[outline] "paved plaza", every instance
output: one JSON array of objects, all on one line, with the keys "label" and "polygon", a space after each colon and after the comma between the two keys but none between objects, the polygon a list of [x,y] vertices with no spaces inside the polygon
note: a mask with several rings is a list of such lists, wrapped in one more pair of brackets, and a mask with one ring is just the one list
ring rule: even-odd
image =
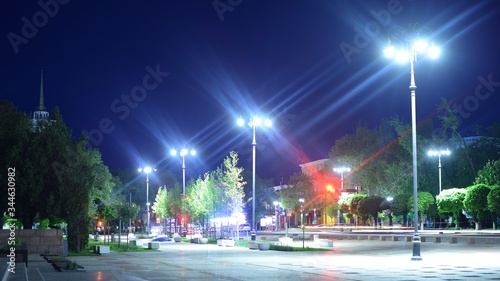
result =
[{"label": "paved plaza", "polygon": [[[30,280],[35,281],[68,280],[75,281],[98,280],[127,280],[131,281],[152,280],[327,280],[375,280],[379,279],[408,281],[415,280],[500,280],[500,244],[472,243],[437,243],[429,242],[421,243],[421,253],[422,261],[411,261],[413,243],[404,241],[350,240],[334,240],[334,248],[329,251],[286,252],[276,251],[261,251],[238,247],[225,247],[207,244],[175,243],[163,243],[158,252],[109,253],[98,256],[77,256],[69,258],[85,268],[85,272],[58,272],[40,256],[31,254],[28,270],[24,270],[21,264],[17,264],[16,274],[4,275],[5,280]],[[302,241],[294,241],[295,246],[302,246]],[[306,241],[305,246],[313,246],[313,241]]]}]

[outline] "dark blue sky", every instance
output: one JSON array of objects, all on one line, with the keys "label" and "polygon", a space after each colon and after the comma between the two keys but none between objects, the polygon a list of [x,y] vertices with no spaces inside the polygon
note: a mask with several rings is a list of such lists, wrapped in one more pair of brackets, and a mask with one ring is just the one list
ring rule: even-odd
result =
[{"label": "dark blue sky", "polygon": [[261,113],[274,119],[274,128],[257,132],[257,175],[281,180],[300,170],[298,164],[327,157],[335,139],[352,132],[358,122],[376,126],[381,118],[398,115],[410,123],[409,66],[392,63],[382,56],[390,27],[397,25],[406,27],[415,22],[432,30],[436,42],[442,49],[442,56],[438,61],[419,60],[415,67],[418,121],[435,117],[435,108],[442,98],[452,99],[463,111],[462,133],[470,136],[473,125],[499,122],[500,56],[498,49],[500,6],[498,1],[319,1],[252,1],[248,0],[190,1],[78,1],[58,0],[25,1],[3,0],[0,11],[0,98],[12,101],[21,111],[32,112],[38,105],[40,70],[44,70],[45,105],[51,110],[56,104],[61,110],[64,120],[77,137],[84,130],[91,133],[94,146],[100,149],[104,161],[111,169],[132,168],[148,163],[180,173],[180,161],[168,155],[169,148],[194,147],[199,155],[186,158],[188,177],[195,177],[218,166],[231,150],[238,150],[242,165],[251,170],[251,129],[236,127],[236,117]]}]

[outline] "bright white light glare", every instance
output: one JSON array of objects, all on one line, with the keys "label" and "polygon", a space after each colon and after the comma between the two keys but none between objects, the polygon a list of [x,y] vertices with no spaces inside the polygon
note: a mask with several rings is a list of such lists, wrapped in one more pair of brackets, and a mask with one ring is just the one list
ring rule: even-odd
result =
[{"label": "bright white light glare", "polygon": [[391,58],[393,57],[395,52],[395,48],[392,46],[388,46],[384,51],[384,53],[387,58]]},{"label": "bright white light glare", "polygon": [[151,167],[148,166],[144,168],[144,172],[147,174],[151,172],[152,171]]},{"label": "bright white light glare", "polygon": [[[253,117],[248,125],[251,127],[255,126],[256,127],[263,125],[267,127],[271,127],[272,126],[272,122],[269,118],[263,119],[260,117]],[[243,126],[245,122],[243,118],[239,118],[237,121],[237,125],[239,126]]]},{"label": "bright white light glare", "polygon": [[262,122],[262,119],[259,117],[254,117],[253,120],[253,124],[256,126],[260,126]]},{"label": "bright white light glare", "polygon": [[238,118],[237,121],[237,125],[241,127],[242,126],[243,126],[245,122],[243,118]]},{"label": "bright white light glare", "polygon": [[409,59],[408,51],[406,50],[400,50],[397,54],[396,58],[398,62],[402,63],[406,63]]},{"label": "bright white light glare", "polygon": [[440,156],[445,155],[447,156],[451,154],[451,152],[447,149],[445,150],[438,150],[440,151],[434,150],[428,151],[428,156]]},{"label": "bright white light glare", "polygon": [[428,56],[433,59],[437,59],[435,58],[439,57],[440,53],[440,49],[438,47],[434,46],[433,46],[429,48],[427,52],[428,52]]},{"label": "bright white light glare", "polygon": [[264,122],[264,126],[269,127],[273,126],[272,125],[272,121],[270,119],[266,119]]},{"label": "bright white light glare", "polygon": [[351,169],[348,167],[337,167],[339,168],[334,168],[333,170],[338,173],[349,172],[350,172]]},{"label": "bright white light glare", "polygon": [[428,49],[428,45],[427,41],[423,40],[419,40],[415,42],[415,51],[419,53],[423,53]]},{"label": "bright white light glare", "polygon": [[[188,153],[195,157],[196,154],[196,150],[192,149],[190,152],[188,149],[184,148],[179,151],[179,155],[183,157],[187,155]],[[176,156],[177,155],[177,151],[176,149],[172,149],[170,152],[170,153],[172,156]]]}]

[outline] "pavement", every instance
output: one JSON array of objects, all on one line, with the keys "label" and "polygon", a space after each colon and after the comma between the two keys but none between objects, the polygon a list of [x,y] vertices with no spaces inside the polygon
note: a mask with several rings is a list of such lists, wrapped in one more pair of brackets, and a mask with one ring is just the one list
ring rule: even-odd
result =
[{"label": "pavement", "polygon": [[[58,272],[39,255],[30,254],[28,268],[21,263],[16,263],[16,273],[4,273],[6,266],[2,268],[3,281],[23,280],[40,281],[64,280],[77,281],[97,280],[122,281],[165,280],[312,280],[375,280],[379,279],[408,281],[421,280],[500,280],[500,243],[490,244],[476,241],[476,243],[422,242],[420,249],[421,261],[412,261],[413,242],[386,240],[342,240],[334,239],[333,247],[326,251],[285,252],[279,251],[262,251],[239,247],[227,247],[208,244],[174,243],[162,243],[159,250],[155,252],[136,252],[103,254],[99,256],[72,256],[68,258],[84,267],[84,271],[74,272]],[[313,240],[305,240],[304,247],[316,247]],[[302,241],[296,239],[293,246],[302,246]],[[3,264],[7,259],[1,258]]]}]

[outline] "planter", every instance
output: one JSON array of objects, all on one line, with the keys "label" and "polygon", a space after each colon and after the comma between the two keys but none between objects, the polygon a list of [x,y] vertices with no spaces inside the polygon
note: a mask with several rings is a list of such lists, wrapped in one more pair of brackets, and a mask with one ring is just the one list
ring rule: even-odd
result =
[{"label": "planter", "polygon": [[49,258],[45,256],[44,255],[44,259],[51,264],[54,268],[56,270],[60,272],[64,271],[77,272],[85,272],[85,268],[72,261],[63,258],[57,257]]},{"label": "planter", "polygon": [[234,240],[226,239],[228,240],[224,240],[224,243],[226,247],[233,247],[235,244],[235,240]]},{"label": "planter", "polygon": [[254,250],[255,250],[259,249],[258,242],[253,241],[249,241],[251,242],[248,242],[249,249]]},{"label": "planter", "polygon": [[182,238],[180,236],[176,236],[172,238],[175,240],[173,241],[177,242],[181,242]]},{"label": "planter", "polygon": [[217,245],[220,246],[224,246],[225,244],[225,240],[223,239],[217,239]]},{"label": "planter", "polygon": [[160,243],[158,242],[148,242],[148,249],[153,249],[158,250],[160,246]]},{"label": "planter", "polygon": [[270,246],[270,243],[265,242],[261,242],[259,243],[258,244],[259,250],[264,251],[265,251],[269,250]]},{"label": "planter", "polygon": [[204,237],[200,237],[202,238],[199,238],[199,243],[202,244],[207,244],[208,242],[208,238]]}]

